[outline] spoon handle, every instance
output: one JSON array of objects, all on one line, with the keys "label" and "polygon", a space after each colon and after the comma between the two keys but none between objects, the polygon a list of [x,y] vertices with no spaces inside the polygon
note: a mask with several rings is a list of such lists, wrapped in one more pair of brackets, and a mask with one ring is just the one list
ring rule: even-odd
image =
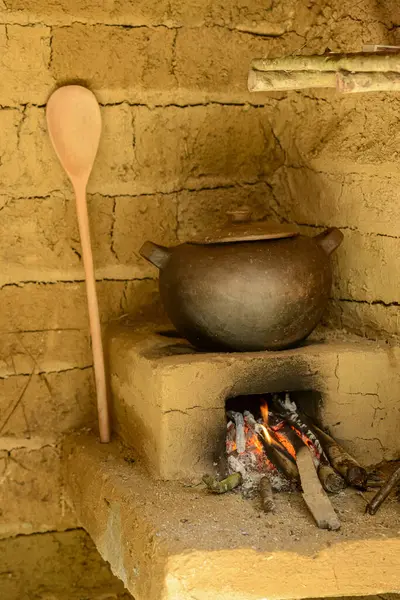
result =
[{"label": "spoon handle", "polygon": [[93,359],[97,398],[100,441],[106,443],[110,441],[110,429],[107,396],[107,389],[105,371],[105,367],[100,320],[92,253],[86,195],[86,182],[76,181],[74,185],[78,223],[80,235],[82,254],[86,283],[86,287]]}]

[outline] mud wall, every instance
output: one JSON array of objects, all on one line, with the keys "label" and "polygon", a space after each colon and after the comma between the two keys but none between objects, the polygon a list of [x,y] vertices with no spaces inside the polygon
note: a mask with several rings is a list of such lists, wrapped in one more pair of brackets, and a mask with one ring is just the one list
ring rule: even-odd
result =
[{"label": "mud wall", "polygon": [[226,211],[234,207],[249,204],[258,218],[267,215],[300,223],[313,232],[326,225],[340,225],[346,232],[346,242],[337,254],[336,281],[329,322],[370,335],[397,334],[398,291],[397,170],[399,100],[393,95],[339,98],[330,93],[247,94],[246,79],[250,58],[294,52],[321,52],[325,50],[357,50],[367,42],[394,42],[400,19],[397,3],[351,2],[244,0],[217,2],[209,0],[87,1],[0,0],[0,422],[0,536],[75,527],[74,518],[64,499],[59,473],[59,438],[65,431],[94,423],[93,380],[88,334],[83,272],[73,199],[68,181],[54,155],[46,133],[45,104],[51,91],[62,83],[81,82],[93,89],[101,104],[103,131],[98,158],[89,186],[89,204],[101,313],[104,323],[157,302],[156,271],[139,257],[138,248],[146,238],[168,245],[223,220]]}]

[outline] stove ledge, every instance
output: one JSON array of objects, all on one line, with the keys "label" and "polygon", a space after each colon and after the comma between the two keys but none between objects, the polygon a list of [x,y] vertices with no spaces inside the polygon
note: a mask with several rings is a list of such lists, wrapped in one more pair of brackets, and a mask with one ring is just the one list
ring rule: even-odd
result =
[{"label": "stove ledge", "polygon": [[66,440],[64,447],[64,466],[67,490],[81,523],[91,536],[103,558],[109,562],[113,571],[137,600],[273,600],[367,595],[399,592],[400,537],[398,524],[399,506],[396,501],[388,501],[374,518],[364,514],[364,498],[349,490],[335,498],[333,502],[342,522],[342,529],[335,533],[317,529],[298,494],[276,494],[277,509],[274,515],[266,515],[258,510],[256,501],[243,500],[240,494],[233,493],[215,497],[198,487],[185,487],[175,482],[162,482],[152,479],[137,461],[133,462],[132,454],[117,441],[107,445],[99,444],[93,436],[76,435]]}]

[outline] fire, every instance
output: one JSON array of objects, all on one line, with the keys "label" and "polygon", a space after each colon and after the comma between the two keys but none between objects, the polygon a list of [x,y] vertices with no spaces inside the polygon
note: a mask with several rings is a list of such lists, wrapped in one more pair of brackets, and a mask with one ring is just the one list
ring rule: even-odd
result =
[{"label": "fire", "polygon": [[268,405],[266,400],[263,400],[261,405],[260,406],[260,410],[263,421],[266,426],[268,425],[269,414]]},{"label": "fire", "polygon": [[295,449],[292,444],[283,433],[282,435],[278,430],[275,434],[281,445],[295,458],[296,458],[296,453]]},{"label": "fire", "polygon": [[262,432],[262,434],[267,443],[272,444],[273,442],[272,438],[266,426],[262,424],[259,424],[259,428]]},{"label": "fire", "polygon": [[247,410],[242,413],[230,411],[227,425],[226,446],[227,456],[235,456],[248,466],[252,463],[252,468],[260,472],[269,471],[276,471],[276,468],[267,456],[265,444],[269,444],[278,450],[285,451],[296,460],[296,451],[288,433],[289,426],[317,456],[317,452],[312,441],[294,427],[290,425],[275,413],[271,413],[267,401],[263,398],[260,404],[260,417],[257,421],[255,416]]}]

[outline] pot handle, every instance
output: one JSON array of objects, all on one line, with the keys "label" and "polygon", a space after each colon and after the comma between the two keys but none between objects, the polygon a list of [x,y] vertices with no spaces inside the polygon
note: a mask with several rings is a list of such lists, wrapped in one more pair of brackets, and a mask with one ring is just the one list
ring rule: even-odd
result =
[{"label": "pot handle", "polygon": [[170,257],[170,253],[169,249],[163,246],[154,243],[147,240],[142,246],[139,251],[140,255],[143,257],[159,269],[163,269],[166,265]]},{"label": "pot handle", "polygon": [[316,242],[325,252],[329,256],[333,251],[337,249],[342,242],[344,237],[342,232],[336,227],[332,227],[318,235],[314,238]]}]

